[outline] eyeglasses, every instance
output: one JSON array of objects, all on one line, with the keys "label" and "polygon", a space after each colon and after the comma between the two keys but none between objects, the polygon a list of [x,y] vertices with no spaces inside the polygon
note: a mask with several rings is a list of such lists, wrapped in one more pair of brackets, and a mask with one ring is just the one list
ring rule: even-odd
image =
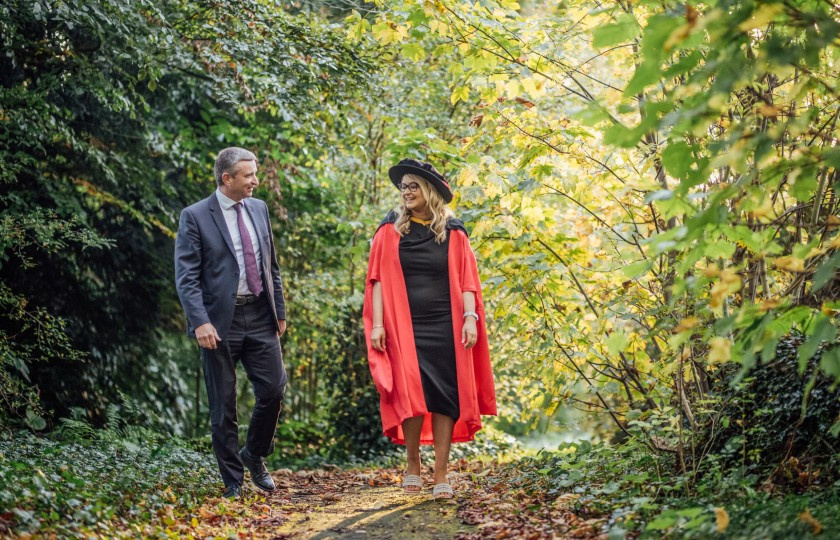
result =
[{"label": "eyeglasses", "polygon": [[413,182],[408,184],[402,183],[397,186],[400,191],[403,192],[407,190],[412,193],[416,192],[420,186],[417,182]]}]

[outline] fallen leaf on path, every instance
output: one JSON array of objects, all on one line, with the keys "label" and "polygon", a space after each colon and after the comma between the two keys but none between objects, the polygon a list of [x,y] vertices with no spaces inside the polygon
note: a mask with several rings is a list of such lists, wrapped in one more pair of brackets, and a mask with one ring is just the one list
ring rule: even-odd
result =
[{"label": "fallen leaf on path", "polygon": [[726,510],[720,506],[715,509],[716,524],[716,528],[717,532],[724,532],[728,528],[730,520],[729,516]]},{"label": "fallen leaf on path", "polygon": [[214,513],[208,510],[204,507],[200,507],[199,509],[199,513],[200,517],[207,519],[216,517],[218,516]]},{"label": "fallen leaf on path", "polygon": [[822,530],[822,526],[820,522],[811,514],[809,509],[806,508],[804,512],[803,512],[798,515],[799,519],[812,527],[812,531],[814,535],[819,535]]},{"label": "fallen leaf on path", "polygon": [[566,493],[561,495],[555,500],[554,505],[557,508],[568,508],[572,506],[576,500],[580,498],[580,494],[570,493]]}]

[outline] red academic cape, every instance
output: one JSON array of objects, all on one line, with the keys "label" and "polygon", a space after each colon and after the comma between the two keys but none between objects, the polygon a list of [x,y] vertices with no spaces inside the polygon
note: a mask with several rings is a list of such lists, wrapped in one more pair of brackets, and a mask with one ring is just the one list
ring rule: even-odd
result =
[{"label": "red academic cape", "polygon": [[[433,444],[431,416],[427,409],[422,386],[405,283],[399,257],[399,235],[392,223],[384,223],[374,236],[369,259],[363,313],[369,364],[374,382],[380,394],[380,407],[384,433],[395,443],[405,444],[401,423],[406,419],[424,415],[420,444]],[[454,426],[452,442],[470,441],[481,427],[480,415],[495,415],[497,411],[480,284],[475,257],[466,234],[459,229],[450,229],[448,260],[451,303],[460,410],[460,416]],[[382,282],[386,349],[383,353],[372,348],[370,337],[373,322],[372,303],[372,288],[375,281]],[[460,343],[464,321],[463,291],[473,291],[476,297],[476,311],[479,315],[476,344],[468,350]]]}]

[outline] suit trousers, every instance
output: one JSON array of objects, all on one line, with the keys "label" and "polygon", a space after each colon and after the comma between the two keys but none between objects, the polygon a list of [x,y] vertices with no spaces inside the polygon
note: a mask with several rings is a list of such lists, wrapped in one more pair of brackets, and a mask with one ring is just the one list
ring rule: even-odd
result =
[{"label": "suit trousers", "polygon": [[224,484],[228,486],[234,483],[241,484],[244,476],[244,468],[239,455],[238,427],[236,405],[236,363],[241,361],[254,390],[256,401],[247,433],[246,446],[248,453],[255,457],[266,457],[274,451],[274,436],[284,394],[287,379],[273,312],[264,296],[251,304],[236,306],[232,324],[226,338],[220,342],[215,350],[201,349],[210,412],[213,448]]}]

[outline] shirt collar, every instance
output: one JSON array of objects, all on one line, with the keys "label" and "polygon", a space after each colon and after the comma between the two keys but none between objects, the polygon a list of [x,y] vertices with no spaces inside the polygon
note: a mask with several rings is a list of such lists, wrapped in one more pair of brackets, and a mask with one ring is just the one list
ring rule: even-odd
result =
[{"label": "shirt collar", "polygon": [[[217,198],[220,205],[223,210],[230,210],[237,202],[225,195],[217,188],[216,193]],[[244,208],[244,201],[239,201],[243,203]]]}]

